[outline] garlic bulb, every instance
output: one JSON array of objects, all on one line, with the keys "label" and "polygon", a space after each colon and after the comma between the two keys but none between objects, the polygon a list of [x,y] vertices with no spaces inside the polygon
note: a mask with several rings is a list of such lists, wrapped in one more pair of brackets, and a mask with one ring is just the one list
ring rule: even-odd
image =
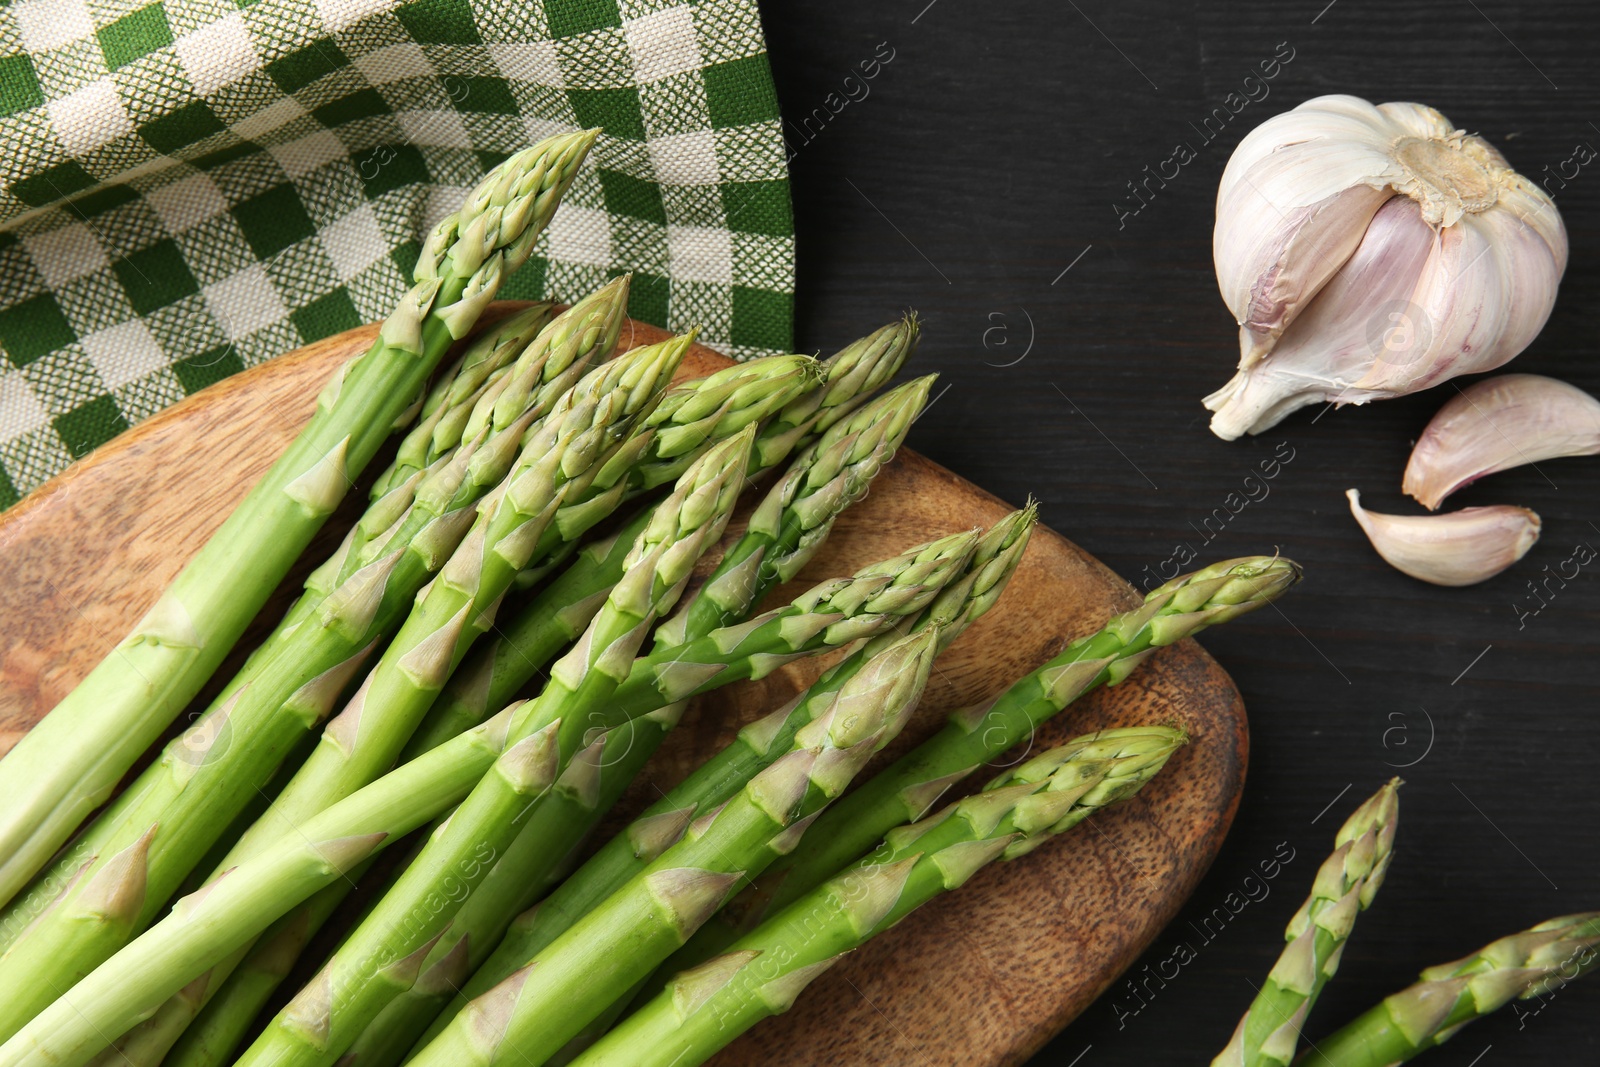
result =
[{"label": "garlic bulb", "polygon": [[1412,451],[1403,479],[1402,490],[1432,511],[1451,493],[1491,473],[1551,458],[1600,453],[1600,400],[1565,382],[1533,374],[1504,374],[1472,384],[1446,403],[1431,420]]},{"label": "garlic bulb", "polygon": [[1420,580],[1443,586],[1463,586],[1478,583],[1499,573],[1524,556],[1539,537],[1541,522],[1537,514],[1525,508],[1503,505],[1469,508],[1450,513],[1418,516],[1400,516],[1370,512],[1361,507],[1358,490],[1347,490],[1351,512],[1380,556],[1393,567]]},{"label": "garlic bulb", "polygon": [[1205,400],[1215,433],[1226,439],[1263,431],[1300,407],[1321,401],[1358,404],[1421,390],[1455,375],[1490,370],[1515,356],[1535,337],[1548,317],[1568,254],[1565,229],[1550,197],[1515,171],[1488,142],[1455,129],[1438,111],[1413,103],[1372,104],[1351,96],[1325,96],[1268,120],[1245,137],[1225,168],[1217,198],[1214,257],[1221,294],[1240,325],[1240,363],[1233,380]]}]

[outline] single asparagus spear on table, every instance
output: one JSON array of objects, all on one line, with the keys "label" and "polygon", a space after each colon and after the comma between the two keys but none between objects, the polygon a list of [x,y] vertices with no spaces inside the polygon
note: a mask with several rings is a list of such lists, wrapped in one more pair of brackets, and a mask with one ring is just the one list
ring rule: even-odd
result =
[{"label": "single asparagus spear on table", "polygon": [[[570,566],[534,598],[497,626],[497,634],[472,653],[448,684],[407,748],[409,758],[484,720],[537,676],[562,647],[577,637],[621,574],[623,557],[650,517],[647,509],[625,525],[622,531],[579,552]],[[759,429],[748,473],[753,476],[782,462],[864,402],[873,390],[892,377],[914,349],[917,337],[916,321],[910,316],[842,349],[822,364],[823,382],[818,389],[791,400]]]},{"label": "single asparagus spear on table", "polygon": [[[792,747],[796,733],[830,707],[838,690],[874,656],[899,638],[893,630],[874,639],[823,674],[815,684],[788,705],[742,729],[733,741],[637,818],[543,900],[517,919],[493,953],[475,972],[428,1032],[430,1037],[472,999],[485,992],[533,959],[536,954],[680,839],[690,822],[727,800],[751,778]],[[1031,505],[1002,519],[984,535],[963,573],[949,583],[933,602],[905,619],[908,633],[937,626],[940,652],[998,600],[1025,551],[1037,510]]]},{"label": "single asparagus spear on table", "polygon": [[1382,883],[1392,855],[1393,840],[1398,820],[1398,791],[1401,781],[1396,777],[1356,809],[1335,836],[1336,849],[1318,870],[1311,893],[1286,928],[1287,945],[1225,1048],[1212,1062],[1214,1067],[1286,1067],[1293,1061],[1305,1021],[1326,982],[1333,976],[1359,913],[1370,905]]},{"label": "single asparagus spear on table", "polygon": [[1270,603],[1300,579],[1300,566],[1281,557],[1247,557],[1217,563],[1171,581],[1149,593],[1141,607],[1112,617],[1098,633],[1071,641],[1061,653],[1015,684],[992,703],[955,713],[940,732],[864,783],[826,813],[795,852],[776,861],[668,964],[667,973],[691,967],[719,952],[778,908],[786,906],[868,851],[893,825],[921,818],[950,786],[975,772],[980,766],[1032,737],[1037,729],[1068,705],[1101,684],[1117,685],[1159,648]]},{"label": "single asparagus spear on table", "polygon": [[[441,1009],[499,941],[513,917],[554,884],[567,859],[649,759],[684,712],[684,701],[606,731],[579,753],[429,953],[415,985],[393,1000],[353,1044],[349,1053],[367,1067],[397,1065]],[[928,395],[932,376],[895,389],[856,411],[798,456],[753,514],[744,534],[726,553],[694,598],[655,633],[659,648],[744,620],[771,587],[792,578],[820,547],[838,514],[865,493],[872,479],[892,457]]]},{"label": "single asparagus spear on table", "polygon": [[810,821],[901,728],[919,697],[937,650],[937,631],[931,628],[908,636],[867,664],[838,692],[831,708],[800,733],[790,751],[754,777],[721,808],[698,821],[682,839],[553,942],[530,963],[464,1009],[410,1061],[422,1067],[508,1061],[542,1063],[671,953],[719,906],[739,877],[791,844]]},{"label": "single asparagus spear on table", "polygon": [[955,803],[923,821],[890,831],[878,849],[795,901],[718,956],[674,978],[664,990],[572,1062],[583,1067],[694,1067],[764,1018],[787,1010],[806,986],[846,954],[886,930],[934,897],[957,888],[994,860],[1015,858],[1073,827],[1098,810],[1135,794],[1157,773],[1186,738],[1171,726],[1113,728],[1077,738],[997,777],[979,793]]},{"label": "single asparagus spear on table", "polygon": [[[529,386],[517,404],[507,406],[466,444],[438,461],[386,536],[366,545],[370,561],[345,559],[340,568],[349,572],[307,618],[285,630],[246,681],[177,739],[55,865],[50,874],[7,908],[6,926],[19,932],[0,961],[0,1038],[8,1034],[150,922],[300,739],[321,722],[371,651],[412,611],[412,598],[457,546],[473,518],[473,504],[504,476],[526,431],[575,383],[593,346],[541,345],[536,340],[521,371]],[[562,316],[540,333],[564,338],[573,322],[621,317],[624,288],[607,286],[573,318]]]},{"label": "single asparagus spear on table", "polygon": [[1307,1067],[1392,1067],[1448,1040],[1467,1024],[1516,1000],[1543,999],[1592,969],[1600,956],[1600,913],[1589,912],[1555,918],[1493,942],[1465,958],[1422,971],[1421,981],[1390,997],[1307,1050],[1299,1062]]},{"label": "single asparagus spear on table", "polygon": [[754,426],[710,449],[683,476],[630,555],[629,568],[574,649],[557,664],[544,691],[512,720],[511,739],[549,735],[551,773],[533,790],[515,778],[491,772],[433,834],[419,855],[315,976],[267,1026],[239,1063],[334,1063],[383,1006],[413,982],[431,944],[448,923],[455,910],[513,838],[524,817],[581,747],[591,718],[612,712],[610,697],[633,666],[633,658],[655,618],[677,601],[699,556],[720,537],[742,483]]},{"label": "single asparagus spear on table", "polygon": [[[622,492],[640,481],[643,464],[658,469],[668,461],[681,470],[703,452],[815,386],[814,362],[807,357],[789,356],[756,360],[706,379],[673,387],[662,401],[671,407],[664,416],[656,409],[614,453],[614,457],[581,479],[569,479],[562,507],[547,526],[533,555],[548,554],[551,541],[578,535],[622,499]],[[289,914],[270,930],[260,950],[268,966],[248,966],[238,994],[210,985],[201,1002],[218,996],[225,1002],[208,1009],[204,1033],[174,1051],[175,1063],[206,1064],[243,1037],[243,1029],[270,992],[269,975],[281,972],[283,959],[295,955],[316,929],[297,914]],[[336,752],[302,770],[272,814],[302,817],[325,797],[329,771],[349,779],[350,755],[340,743]],[[571,584],[557,581],[538,602],[549,614],[539,632],[563,631],[569,641],[587,622],[614,582],[582,594],[584,614],[576,615],[563,590]],[[435,692],[418,693],[412,702],[375,698],[369,689],[360,711],[363,724],[374,718],[394,726],[389,738],[404,735],[433,701]],[[178,1003],[142,1028],[151,1036],[136,1035],[142,1043],[163,1051],[192,1011],[193,1000]],[[492,579],[479,585],[475,602],[497,605],[515,571],[500,566]],[[648,517],[612,541],[618,573],[625,553],[648,523]],[[231,856],[230,862],[270,837],[274,819],[266,818]],[[367,768],[388,766],[392,752],[368,748]],[[435,735],[419,744],[413,735],[402,760],[444,739]],[[454,666],[478,631],[469,627],[449,660]],[[327,900],[308,902],[306,909],[324,916],[332,911]],[[223,983],[235,960],[218,967],[214,982]],[[679,356],[687,349],[688,339],[665,343]],[[559,646],[554,641],[537,661],[541,667]],[[450,735],[480,720],[448,724]],[[630,351],[619,363],[663,347]],[[335,884],[323,893],[332,898],[342,894],[343,887]],[[532,650],[521,648],[525,668]],[[447,616],[442,610],[431,613],[435,619]],[[403,632],[394,647],[405,644]],[[594,391],[581,385],[578,394]],[[159,1029],[169,1036],[152,1036]]]},{"label": "single asparagus spear on table", "polygon": [[417,283],[387,320],[372,347],[329,385],[311,421],[128,635],[0,761],[0,794],[8,799],[0,818],[0,901],[9,900],[52,856],[200,690],[391,431],[452,343],[465,335],[502,280],[525,261],[599,132],[589,131],[552,138],[511,157],[487,175],[462,208],[429,237],[415,271]]}]

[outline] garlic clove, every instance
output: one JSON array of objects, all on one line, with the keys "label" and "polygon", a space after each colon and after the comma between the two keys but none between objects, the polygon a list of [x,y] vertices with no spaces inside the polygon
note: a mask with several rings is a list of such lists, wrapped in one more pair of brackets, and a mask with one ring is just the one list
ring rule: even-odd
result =
[{"label": "garlic clove", "polygon": [[1552,458],[1600,453],[1600,401],[1578,388],[1555,379],[1531,374],[1504,374],[1475,383],[1447,402],[1432,419],[1412,450],[1401,489],[1432,511],[1450,494],[1488,474]]},{"label": "garlic clove", "polygon": [[1412,305],[1415,281],[1435,247],[1435,232],[1421,220],[1418,204],[1401,196],[1389,199],[1374,216],[1360,244],[1311,305],[1284,334],[1269,358],[1238,372],[1223,389],[1205,398],[1204,405],[1215,413],[1210,429],[1227,440],[1264,431],[1303,406],[1318,402],[1363,403],[1382,394],[1356,387],[1378,358],[1410,360],[1420,322]]},{"label": "garlic clove", "polygon": [[[1270,353],[1282,334],[1357,247],[1373,216],[1391,193],[1358,185],[1305,206],[1288,208],[1282,227],[1218,227],[1214,235],[1214,260],[1218,265],[1219,288],[1240,326],[1241,369],[1249,367]],[[1219,202],[1219,216],[1242,217],[1247,210],[1241,202],[1254,200],[1254,211],[1272,211],[1275,205],[1264,199],[1251,182],[1239,184],[1226,203]]]},{"label": "garlic clove", "polygon": [[[1213,253],[1222,297],[1241,327],[1241,367],[1246,367],[1270,352],[1275,342],[1356,247],[1376,210],[1394,193],[1387,183],[1399,174],[1387,150],[1392,137],[1378,108],[1353,96],[1334,96],[1312,99],[1294,110],[1269,119],[1250,132],[1231,156],[1219,185]],[[1315,134],[1299,132],[1310,122],[1315,122]],[[1293,151],[1283,151],[1285,139],[1292,141]],[[1264,226],[1263,218],[1278,220]]]},{"label": "garlic clove", "polygon": [[1552,309],[1561,271],[1556,255],[1537,230],[1505,211],[1463,216],[1456,225],[1440,231],[1433,253],[1423,267],[1411,305],[1417,322],[1411,348],[1395,353],[1399,358],[1380,356],[1356,387],[1392,396],[1417,391],[1458,375],[1496,369],[1521,352],[1540,332]]},{"label": "garlic clove", "polygon": [[1526,508],[1503,505],[1467,508],[1456,512],[1419,516],[1401,516],[1370,512],[1361,507],[1357,489],[1347,490],[1351,511],[1379,555],[1395,569],[1420,580],[1443,586],[1465,586],[1487,580],[1521,559],[1538,539],[1541,523],[1537,514]]}]

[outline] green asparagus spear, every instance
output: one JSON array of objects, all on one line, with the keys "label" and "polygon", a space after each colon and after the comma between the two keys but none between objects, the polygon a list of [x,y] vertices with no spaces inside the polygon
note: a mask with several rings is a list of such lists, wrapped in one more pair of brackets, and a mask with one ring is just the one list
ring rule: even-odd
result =
[{"label": "green asparagus spear", "polygon": [[1336,848],[1318,871],[1311,893],[1286,929],[1287,946],[1239,1024],[1227,1047],[1212,1061],[1214,1067],[1285,1067],[1293,1061],[1303,1025],[1324,985],[1336,972],[1342,952],[1360,911],[1369,906],[1382,883],[1392,855],[1392,844],[1397,824],[1399,779],[1393,779],[1359,807],[1335,835]]},{"label": "green asparagus spear", "polygon": [[1332,1035],[1314,1044],[1299,1061],[1307,1067],[1391,1067],[1452,1038],[1463,1026],[1516,1000],[1544,998],[1593,968],[1600,956],[1600,913],[1590,912],[1556,918],[1493,942],[1464,959],[1426,969],[1417,983],[1389,997]]},{"label": "green asparagus spear", "polygon": [[1047,720],[1099,684],[1117,685],[1160,647],[1267,604],[1299,580],[1300,567],[1283,558],[1249,557],[1219,563],[1171,581],[1151,592],[1141,607],[1112,618],[1097,634],[1071,642],[1060,654],[1017,683],[991,704],[955,714],[940,732],[875,776],[828,812],[796,851],[774,863],[756,883],[745,890],[670,965],[683,970],[715,954],[774,911],[795,900],[865,852],[896,823],[920,819],[950,786],[1032,735]]},{"label": "green asparagus spear", "polygon": [[[809,357],[791,356],[757,360],[729,367],[702,378],[683,383],[671,390],[646,422],[655,433],[650,452],[631,475],[638,489],[646,490],[674,481],[709,443],[769,417],[798,396],[815,394],[824,377],[820,364]],[[780,395],[773,387],[775,367],[782,380],[793,384]]]},{"label": "green asparagus spear", "polygon": [[841,793],[858,770],[899,731],[919,697],[937,650],[936,629],[912,634],[869,663],[838,692],[830,710],[800,733],[791,751],[750,780],[726,805],[705,817],[628,884],[595,908],[526,966],[466,1008],[411,1060],[418,1067],[506,1062],[544,1062],[591,1020],[669,955],[723,902],[733,883],[791,845],[816,812]]},{"label": "green asparagus spear", "polygon": [[[340,567],[351,571],[308,617],[284,632],[250,679],[173,743],[116,805],[91,828],[46,881],[12,904],[7,921],[33,921],[8,949],[0,967],[0,1036],[8,1034],[147,924],[286,755],[327,713],[373,647],[405,617],[419,588],[457,546],[473,517],[473,504],[504,476],[530,423],[568,392],[589,355],[589,348],[536,343],[514,369],[528,389],[471,437],[471,443],[436,461],[436,469],[418,485],[413,501],[394,522],[395,532],[367,543],[370,562],[344,560]],[[595,299],[619,321],[626,288],[608,285]],[[138,902],[108,914],[101,901],[106,892]],[[540,335],[565,335],[565,315]],[[57,879],[71,888],[55,897],[51,886]]]},{"label": "green asparagus spear", "polygon": [[[363,1067],[396,1066],[449,999],[496,945],[511,919],[553,884],[565,861],[643,767],[685,711],[684,701],[609,730],[580,752],[430,952],[413,987],[392,1001],[350,1048]],[[753,514],[745,534],[727,553],[690,603],[656,632],[657,648],[704,635],[724,625],[742,622],[771,587],[794,576],[820,547],[838,514],[865,493],[873,477],[892,457],[927,397],[931,377],[892,390],[837,424],[797,458]]]},{"label": "green asparagus spear", "polygon": [[507,734],[519,708],[513,705],[494,719],[395,771],[309,820],[298,835],[292,835],[176,903],[170,913],[45,1009],[0,1047],[0,1065],[10,1067],[78,1067],[162,1003],[301,900],[341,877],[381,848],[458,804],[491,769],[525,783],[530,790],[553,777],[553,732],[549,731],[508,745]]},{"label": "green asparagus spear", "polygon": [[[429,1033],[429,1037],[470,1001],[506,978],[678,840],[691,822],[731,797],[742,785],[790,748],[797,732],[829,707],[840,688],[874,656],[899,637],[893,632],[876,637],[823,675],[809,690],[770,716],[745,727],[731,743],[645,811],[535,907],[518,917],[491,956],[476,970]],[[1024,552],[1037,512],[1031,505],[1004,518],[984,536],[964,573],[948,584],[938,598],[912,618],[911,633],[937,623],[941,652],[997,601]]]},{"label": "green asparagus spear", "polygon": [[890,831],[879,849],[800,898],[722,954],[674,978],[666,989],[573,1061],[575,1067],[691,1067],[702,1062],[760,1020],[787,1010],[806,986],[848,952],[888,929],[934,896],[956,889],[990,861],[1015,858],[1073,827],[1098,810],[1137,793],[1185,740],[1180,730],[1159,726],[1113,729],[1081,737],[1049,751],[992,781],[984,791],[952,804],[928,819]]},{"label": "green asparagus spear", "polygon": [[720,538],[743,481],[754,426],[710,449],[686,472],[630,553],[629,568],[574,649],[558,662],[544,691],[512,718],[510,740],[551,733],[549,771],[532,789],[527,781],[496,773],[487,774],[451,817],[436,829],[424,850],[305,988],[274,1018],[240,1060],[240,1064],[335,1063],[386,1003],[413,983],[430,947],[462,901],[512,840],[523,818],[582,746],[591,716],[598,716],[632,666],[634,656],[654,620],[676,602],[701,554]]},{"label": "green asparagus spear", "polygon": [[0,795],[8,798],[0,817],[0,901],[8,900],[39,870],[198,692],[378,448],[454,340],[464,336],[505,277],[522,263],[558,205],[599,131],[555,137],[511,157],[486,176],[464,205],[430,236],[414,273],[418,282],[385,323],[375,344],[324,391],[313,419],[126,638],[0,762]]}]

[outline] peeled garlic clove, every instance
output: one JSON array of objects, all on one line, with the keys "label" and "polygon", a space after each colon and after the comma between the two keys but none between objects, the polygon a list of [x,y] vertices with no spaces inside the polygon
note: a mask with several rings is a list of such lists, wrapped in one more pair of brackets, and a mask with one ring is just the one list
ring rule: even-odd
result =
[{"label": "peeled garlic clove", "polygon": [[1402,490],[1432,511],[1451,493],[1491,473],[1551,458],[1600,453],[1600,400],[1565,382],[1533,374],[1506,374],[1475,383],[1447,402],[1432,419],[1412,451],[1403,479]]},{"label": "peeled garlic clove", "polygon": [[1361,507],[1358,490],[1347,490],[1351,511],[1380,556],[1398,570],[1420,580],[1443,586],[1463,586],[1478,583],[1499,573],[1524,556],[1538,538],[1541,524],[1538,515],[1526,508],[1503,505],[1469,508],[1450,513],[1420,516],[1399,516],[1370,512]]}]

